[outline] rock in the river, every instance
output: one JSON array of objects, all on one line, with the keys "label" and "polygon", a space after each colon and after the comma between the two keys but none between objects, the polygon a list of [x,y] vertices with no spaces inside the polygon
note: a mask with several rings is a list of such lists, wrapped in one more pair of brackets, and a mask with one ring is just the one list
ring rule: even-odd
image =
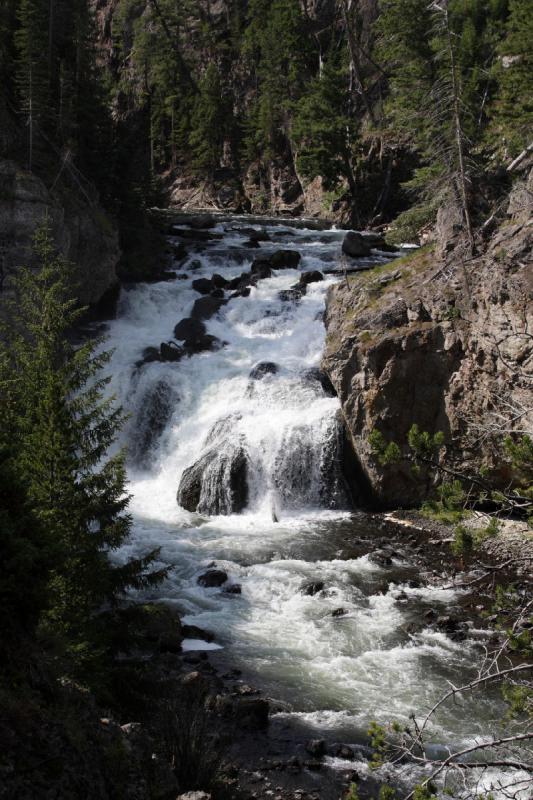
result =
[{"label": "rock in the river", "polygon": [[131,436],[131,443],[127,454],[137,463],[143,463],[153,450],[159,441],[172,415],[178,399],[173,389],[164,379],[160,379],[145,392],[138,404],[138,409],[134,423],[134,429]]},{"label": "rock in the river", "polygon": [[314,740],[310,740],[306,742],[305,747],[306,751],[311,755],[315,757],[320,758],[326,754],[326,744],[325,740],[321,739]]},{"label": "rock in the river", "polygon": [[302,584],[300,588],[300,592],[305,595],[309,596],[313,596],[317,594],[323,590],[325,585],[323,581],[307,581]]},{"label": "rock in the river", "polygon": [[255,279],[259,280],[268,278],[272,276],[272,273],[270,260],[265,258],[266,259],[257,259],[253,261],[251,268],[251,272]]},{"label": "rock in the river", "polygon": [[371,246],[359,232],[349,231],[345,236],[343,241],[342,248],[343,253],[351,257],[363,257],[371,255]]},{"label": "rock in the river", "polygon": [[336,397],[336,391],[328,376],[324,371],[318,368],[309,368],[301,375],[305,380],[311,382],[317,382],[322,388],[325,394],[329,397]]},{"label": "rock in the river", "polygon": [[337,618],[344,617],[347,613],[347,611],[343,608],[342,607],[336,609],[332,611],[332,617]]},{"label": "rock in the river", "polygon": [[221,349],[226,344],[213,335],[205,334],[202,336],[184,340],[184,350],[189,356],[203,352],[216,351]]},{"label": "rock in the river", "polygon": [[163,342],[160,346],[160,352],[161,360],[167,362],[176,362],[180,361],[183,357],[185,353],[184,349],[182,348],[174,342],[169,342],[167,343]]},{"label": "rock in the river", "polygon": [[463,641],[467,638],[468,630],[468,626],[466,622],[461,621],[454,617],[449,615],[439,615],[435,621],[435,626],[442,632],[451,639],[455,641]]},{"label": "rock in the river", "polygon": [[241,595],[242,593],[242,588],[240,584],[232,584],[229,586],[224,588],[224,590],[223,590],[225,594],[234,595]]},{"label": "rock in the river", "polygon": [[208,295],[212,291],[214,287],[211,279],[203,278],[199,278],[192,281],[192,289],[203,295]]},{"label": "rock in the river", "polygon": [[221,587],[228,579],[228,575],[224,570],[214,569],[210,569],[200,576],[198,577],[197,582],[200,585],[207,588]]},{"label": "rock in the river", "polygon": [[229,281],[221,275],[216,273],[212,276],[211,280],[213,287],[220,289],[224,289],[229,285]]},{"label": "rock in the river", "polygon": [[254,366],[249,375],[250,380],[262,380],[265,376],[270,375],[276,375],[279,371],[279,365],[273,362],[261,362]]},{"label": "rock in the river", "polygon": [[292,289],[281,290],[278,292],[278,296],[281,301],[286,302],[298,302],[301,298],[304,292],[299,288],[290,288]]},{"label": "rock in the river", "polygon": [[322,273],[317,270],[303,272],[300,278],[299,282],[302,286],[306,286],[312,283],[324,281],[324,277]]},{"label": "rock in the river", "polygon": [[272,254],[270,258],[270,264],[272,268],[276,270],[290,268],[297,268],[301,260],[301,256],[298,251],[288,250],[279,250]]},{"label": "rock in the river", "polygon": [[136,363],[136,367],[140,367],[146,364],[157,362],[161,361],[161,354],[159,349],[151,346],[144,349],[143,352],[142,359]]},{"label": "rock in the river", "polygon": [[248,457],[243,445],[221,442],[216,448],[208,451],[194,464],[184,471],[178,491],[177,499],[179,504],[187,510],[210,515],[227,515],[240,512],[246,507],[248,500]]},{"label": "rock in the river", "polygon": [[224,290],[220,288],[215,288],[210,292],[210,296],[217,299],[223,299],[224,297]]},{"label": "rock in the river", "polygon": [[174,333],[175,339],[183,341],[186,340],[194,340],[203,336],[206,334],[206,326],[201,320],[192,318],[184,318],[175,326]]},{"label": "rock in the river", "polygon": [[393,562],[391,556],[385,551],[374,551],[368,555],[369,561],[383,568],[388,568],[392,566]]},{"label": "rock in the river", "polygon": [[223,299],[211,297],[209,294],[196,300],[191,313],[191,317],[198,320],[204,320],[209,319],[214,316],[227,301]]}]

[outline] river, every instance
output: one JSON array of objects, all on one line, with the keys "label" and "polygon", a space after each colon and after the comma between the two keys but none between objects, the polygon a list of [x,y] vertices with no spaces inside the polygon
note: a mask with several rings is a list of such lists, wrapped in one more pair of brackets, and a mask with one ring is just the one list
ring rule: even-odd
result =
[{"label": "river", "polygon": [[[369,559],[372,539],[382,535],[364,514],[351,513],[340,469],[339,403],[317,373],[325,341],[323,317],[327,289],[339,276],[326,274],[337,266],[343,232],[294,227],[288,220],[252,226],[270,236],[258,249],[247,249],[249,221],[222,218],[212,232],[224,237],[188,245],[189,257],[180,268],[188,277],[170,282],[134,285],[123,288],[116,319],[109,323],[109,346],[113,348],[111,389],[131,416],[124,432],[132,497],[133,537],[119,555],[122,559],[160,546],[162,563],[170,566],[169,577],[153,597],[177,606],[186,621],[216,633],[214,659],[243,670],[244,676],[282,704],[274,720],[305,724],[313,737],[364,746],[369,722],[407,721],[410,714],[431,707],[451,682],[459,684],[472,675],[485,634],[473,627],[464,641],[453,641],[423,619],[430,609],[449,613],[460,601],[459,594],[419,580],[414,567],[400,555],[386,568]],[[217,273],[230,280],[250,268],[251,260],[281,249],[297,250],[303,257],[297,269],[281,269],[256,283],[248,296],[234,297],[206,322],[207,332],[226,344],[219,349],[182,358],[178,363],[142,362],[144,349],[171,340],[176,323],[189,316],[198,295],[191,281]],[[496,697],[485,694],[448,706],[429,726],[437,755],[497,732],[502,708]],[[176,496],[184,472],[208,453],[200,504],[203,509],[231,507],[231,463],[237,449],[246,460],[245,508],[239,513],[211,516],[180,508]],[[213,565],[229,574],[227,585],[240,585],[240,595],[198,585],[198,577]],[[321,270],[324,280],[310,284],[302,297],[286,294],[304,271]],[[324,588],[312,595],[302,592],[303,584],[322,581]],[[330,769],[342,769],[343,760],[330,755]],[[489,770],[483,774],[481,786],[489,787],[494,774]],[[376,252],[370,260],[380,264],[387,256]],[[402,778],[413,777],[404,765]],[[251,371],[267,362],[269,368]]]}]

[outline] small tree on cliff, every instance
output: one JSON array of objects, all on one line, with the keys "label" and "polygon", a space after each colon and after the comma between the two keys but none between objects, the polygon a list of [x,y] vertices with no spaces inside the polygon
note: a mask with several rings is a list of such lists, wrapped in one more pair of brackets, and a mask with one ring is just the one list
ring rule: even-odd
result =
[{"label": "small tree on cliff", "polygon": [[64,260],[56,256],[48,225],[44,223],[35,236],[35,251],[39,261],[39,271],[21,270],[16,279],[11,327],[7,334],[8,369],[3,371],[6,405],[2,435],[11,439],[15,477],[26,486],[28,505],[46,535],[46,545],[52,555],[53,567],[48,585],[47,625],[63,637],[72,653],[83,662],[98,642],[98,611],[107,604],[112,604],[129,587],[139,588],[161,579],[161,573],[148,571],[157,553],[118,566],[111,563],[109,553],[122,545],[130,533],[131,520],[126,511],[129,499],[125,490],[125,472],[122,454],[106,455],[122,424],[123,414],[103,392],[109,380],[100,374],[110,357],[109,352],[100,352],[101,340],[89,340],[77,348],[68,341],[68,333],[81,314],[72,297],[72,270]]}]

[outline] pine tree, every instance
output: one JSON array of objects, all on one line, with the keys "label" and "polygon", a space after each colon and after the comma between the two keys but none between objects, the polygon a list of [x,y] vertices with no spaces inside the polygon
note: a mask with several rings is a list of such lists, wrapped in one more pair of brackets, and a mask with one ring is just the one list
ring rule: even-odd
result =
[{"label": "pine tree", "polygon": [[489,132],[489,141],[500,156],[507,160],[518,155],[533,139],[533,17],[531,5],[527,0],[509,0],[509,15],[506,25],[505,36],[499,47],[497,60],[494,70],[494,75],[498,83],[498,90],[491,113],[491,124]]},{"label": "pine tree", "polygon": [[196,100],[191,122],[192,128],[190,139],[190,143],[193,154],[193,165],[198,171],[211,177],[214,171],[220,164],[225,136],[228,125],[228,118],[231,113],[220,80],[219,72],[216,66],[212,63],[208,67],[199,85],[199,94]]},{"label": "pine tree", "polygon": [[17,54],[17,84],[21,108],[26,118],[28,130],[28,164],[30,171],[34,165],[34,148],[37,131],[48,121],[51,114],[51,79],[49,49],[51,45],[49,34],[49,0],[20,0],[17,15],[19,26],[15,36],[15,42]]},{"label": "pine tree", "polygon": [[296,108],[291,133],[296,145],[298,167],[304,177],[311,179],[321,175],[327,190],[335,189],[343,177],[348,181],[353,198],[356,194],[356,186],[352,161],[357,133],[357,126],[353,118],[346,113],[349,101],[348,75],[344,64],[337,64],[340,59],[332,57],[324,63],[321,74],[312,80]]},{"label": "pine tree", "polygon": [[125,491],[125,471],[122,453],[107,456],[123,420],[122,411],[103,395],[108,379],[100,375],[111,354],[101,351],[102,342],[91,340],[76,348],[68,341],[68,333],[81,313],[72,299],[73,268],[55,254],[49,227],[46,223],[36,233],[35,248],[40,264],[37,273],[23,268],[16,277],[11,333],[7,333],[11,360],[8,420],[15,454],[15,475],[26,487],[29,505],[55,549],[55,561],[48,589],[50,600],[47,625],[65,638],[71,650],[83,663],[94,646],[99,610],[105,605],[114,603],[128,587],[140,587],[161,579],[161,573],[148,573],[156,553],[120,566],[113,565],[108,554],[119,548],[129,536],[131,521],[126,512],[128,497]]}]

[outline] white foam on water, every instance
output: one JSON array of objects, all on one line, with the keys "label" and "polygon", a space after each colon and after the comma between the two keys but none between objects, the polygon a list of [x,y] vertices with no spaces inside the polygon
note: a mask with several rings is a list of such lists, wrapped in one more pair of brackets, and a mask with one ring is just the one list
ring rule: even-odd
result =
[{"label": "white foam on water", "polygon": [[[122,292],[118,317],[110,326],[112,390],[131,416],[122,442],[130,446],[129,470],[134,534],[118,555],[122,560],[161,547],[160,564],[170,566],[169,578],[147,598],[161,598],[175,606],[190,622],[216,632],[217,645],[186,639],[184,649],[224,649],[225,656],[246,670],[253,679],[292,705],[293,711],[284,713],[316,729],[352,735],[366,731],[371,720],[385,723],[430,708],[446,689],[448,680],[458,683],[470,675],[478,655],[472,642],[453,643],[441,633],[423,628],[409,635],[404,631],[412,602],[445,608],[459,597],[454,591],[428,587],[418,589],[388,581],[388,572],[366,558],[335,559],[337,531],[346,524],[347,512],[330,508],[335,491],[324,488],[336,468],[338,399],[326,395],[318,381],[304,378],[304,371],[319,367],[326,337],[322,320],[326,294],[335,278],[312,284],[299,303],[281,300],[278,293],[296,283],[301,270],[333,268],[343,234],[284,228],[291,233],[283,240],[275,236],[279,228],[268,229],[274,240],[254,252],[254,256],[280,248],[298,249],[304,256],[300,270],[281,270],[257,285],[247,298],[234,298],[206,323],[207,331],[226,343],[222,349],[185,358],[175,364],[157,362],[137,367],[145,348],[172,339],[175,324],[190,313],[198,294],[192,290],[192,280],[218,272],[231,279],[249,268],[251,260],[236,264],[229,247],[242,248],[245,235],[233,230],[198,254],[192,254],[183,268],[190,276],[186,281],[137,285]],[[211,448],[222,455],[240,442],[248,455],[249,502],[242,514],[212,517],[179,508],[176,495],[183,472]],[[483,695],[446,708],[428,727],[436,743],[461,743],[497,730],[500,711],[496,698]],[[200,586],[196,579],[213,562],[242,588],[239,596]],[[279,371],[252,382],[248,374],[259,362],[274,362]],[[302,583],[321,581],[325,588],[312,596],[301,592]],[[324,536],[331,536],[331,560],[324,559]],[[395,601],[400,589],[410,598],[406,609]],[[200,261],[200,268],[191,271],[193,259]],[[336,618],[331,615],[341,607],[345,614]],[[229,225],[220,223],[216,229],[223,233]]]}]

